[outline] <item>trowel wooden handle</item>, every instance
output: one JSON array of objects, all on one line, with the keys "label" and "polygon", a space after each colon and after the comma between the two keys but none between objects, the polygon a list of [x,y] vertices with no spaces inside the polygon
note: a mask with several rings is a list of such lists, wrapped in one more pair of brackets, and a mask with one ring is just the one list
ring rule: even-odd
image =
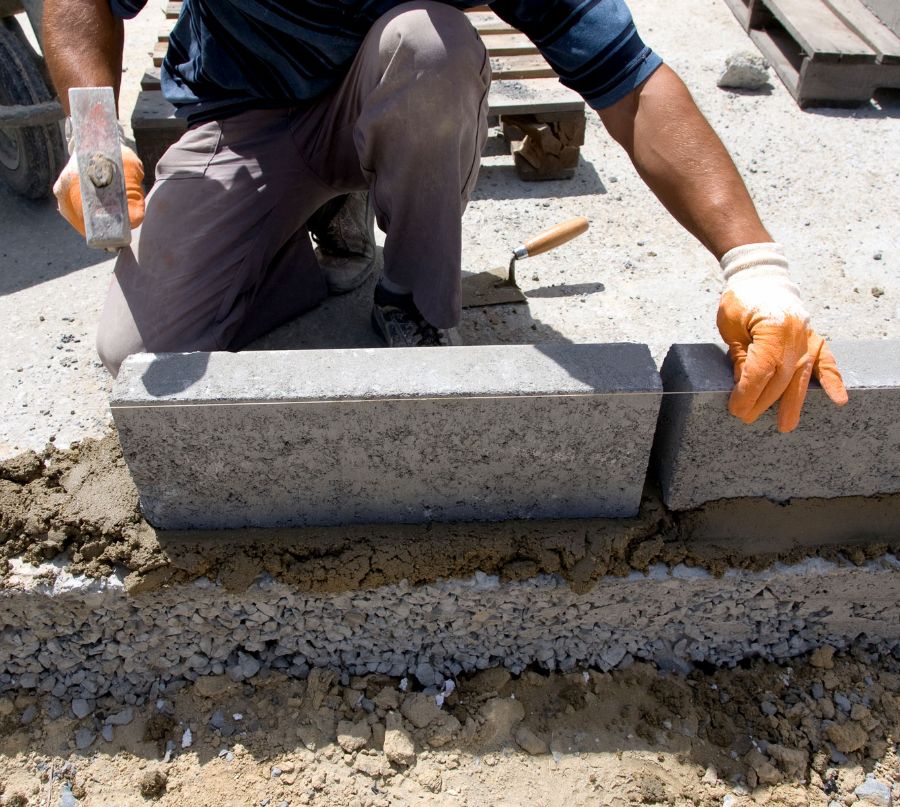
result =
[{"label": "trowel wooden handle", "polygon": [[[587,231],[589,226],[588,218],[583,217],[577,217],[556,225],[546,230],[525,242],[523,246],[516,250],[517,257],[525,257],[537,255],[553,249],[571,240]],[[519,255],[519,250],[524,249],[524,255]]]}]

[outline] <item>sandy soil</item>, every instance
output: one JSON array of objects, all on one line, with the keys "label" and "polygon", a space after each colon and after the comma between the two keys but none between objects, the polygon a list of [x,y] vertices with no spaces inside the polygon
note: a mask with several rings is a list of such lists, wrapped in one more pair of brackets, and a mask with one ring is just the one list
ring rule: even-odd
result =
[{"label": "sandy soil", "polygon": [[[640,665],[610,674],[508,677],[490,670],[451,694],[438,714],[421,695],[405,698],[397,681],[370,678],[339,684],[318,672],[308,683],[270,677],[239,688],[215,680],[160,695],[157,704],[114,729],[110,744],[99,737],[105,718],[121,708],[103,703],[80,721],[60,705],[18,693],[0,698],[0,803],[19,807],[58,804],[66,781],[82,805],[246,805],[527,804],[785,805],[876,804],[853,795],[868,773],[888,787],[900,778],[895,742],[900,738],[899,663],[858,654],[834,660],[820,654],[787,667],[753,662],[744,669],[695,672],[683,680]],[[642,34],[684,78],[735,158],[774,237],[784,242],[818,328],[831,339],[900,338],[900,122],[900,99],[886,95],[860,110],[799,110],[775,77],[770,90],[752,94],[726,92],[714,86],[727,54],[752,46],[721,0],[631,0]],[[572,182],[521,184],[506,157],[488,157],[464,221],[464,268],[474,271],[505,264],[510,246],[570,215],[589,215],[592,231],[564,249],[523,265],[520,273],[530,306],[468,314],[461,331],[469,343],[516,341],[638,341],[648,343],[658,361],[672,342],[719,341],[713,324],[719,284],[715,262],[660,208],[595,119],[590,117],[583,164]],[[88,251],[48,203],[25,203],[0,187],[0,309],[5,347],[0,356],[0,457],[107,434],[109,380],[93,353],[95,327],[113,263],[106,254]],[[210,573],[183,544],[165,543],[142,523],[113,437],[69,452],[24,457],[0,473],[0,527],[5,556],[26,550],[36,561],[69,549],[78,568],[100,575],[121,562],[139,586]],[[511,532],[486,543],[465,535],[447,561],[447,534],[416,541],[416,549],[385,563],[353,534],[323,554],[324,535],[306,535],[301,553],[225,553],[206,562],[237,586],[272,558],[289,580],[311,585],[324,564],[334,586],[386,583],[418,566],[427,575],[456,575],[477,568],[512,575],[556,570],[576,585],[685,552],[651,500],[639,520],[612,530],[597,526],[596,554],[583,534],[559,529],[557,546]],[[151,0],[145,13],[129,26],[121,116],[127,121],[158,25],[162,0]],[[364,322],[366,301],[353,295],[300,325],[272,335],[272,348],[301,345],[345,311]],[[367,579],[373,556],[388,573]]]},{"label": "sandy soil", "polygon": [[[439,708],[434,696],[403,690],[406,682],[375,676],[340,682],[334,672],[317,670],[305,681],[287,681],[276,676],[239,686],[224,678],[201,679],[194,687],[160,693],[154,705],[128,711],[109,703],[79,720],[66,708],[27,696],[0,698],[0,791],[5,805],[56,805],[66,785],[84,807],[124,807],[147,804],[211,807],[315,804],[342,807],[397,805],[669,805],[703,807],[764,805],[795,807],[883,803],[859,799],[853,792],[871,776],[868,788],[900,796],[900,771],[895,742],[900,734],[900,665],[895,659],[870,659],[861,652],[835,659],[828,647],[790,667],[755,662],[742,669],[671,676],[641,664],[611,673],[580,672],[547,676],[527,671],[518,679],[497,668],[460,681]],[[103,739],[101,726],[111,714],[114,726]]]},{"label": "sandy soil", "polygon": [[633,519],[535,520],[482,524],[376,525],[308,529],[158,532],[141,518],[137,492],[124,462],[115,432],[100,440],[89,439],[64,451],[51,445],[41,455],[28,451],[0,464],[0,583],[8,570],[6,560],[18,556],[35,563],[66,556],[69,572],[103,577],[118,569],[127,570],[126,587],[134,592],[209,576],[233,590],[245,589],[264,571],[303,590],[333,592],[395,584],[404,579],[414,586],[440,579],[466,578],[479,571],[514,581],[545,573],[562,575],[575,590],[585,590],[605,575],[625,575],[655,563],[696,565],[720,574],[729,568],[765,568],[776,562],[793,562],[812,555],[825,558],[845,557],[859,563],[889,551],[900,552],[896,516],[900,495],[838,500],[798,500],[786,505],[759,500],[717,501],[693,511],[668,513],[653,490],[646,491],[639,516]]}]

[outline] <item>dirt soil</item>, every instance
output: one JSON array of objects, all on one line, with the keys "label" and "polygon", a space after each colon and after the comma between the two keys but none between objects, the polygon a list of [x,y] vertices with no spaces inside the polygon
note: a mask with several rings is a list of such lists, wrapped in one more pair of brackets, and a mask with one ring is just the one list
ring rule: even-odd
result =
[{"label": "dirt soil", "polygon": [[[755,661],[735,670],[666,675],[643,663],[607,674],[593,671],[547,676],[528,671],[514,679],[503,669],[491,669],[462,680],[439,708],[433,695],[403,690],[406,682],[379,676],[340,681],[333,671],[315,670],[306,682],[272,675],[241,686],[224,677],[203,679],[176,692],[171,688],[142,709],[100,704],[82,720],[29,694],[0,698],[0,803],[7,805],[57,805],[67,783],[82,807],[127,807],[146,804],[227,807],[234,805],[328,805],[335,807],[398,805],[662,805],[720,807],[882,804],[859,799],[853,792],[870,776],[868,787],[900,795],[896,739],[900,738],[900,661],[870,658],[861,650],[836,657],[828,646],[787,667]],[[102,725],[112,713],[115,726],[102,738]]]},{"label": "dirt soil", "polygon": [[[637,518],[412,525],[366,525],[334,528],[177,533],[157,531],[141,518],[138,496],[114,432],[100,440],[88,439],[63,451],[50,444],[42,455],[28,451],[0,464],[0,582],[9,575],[8,559],[18,556],[36,564],[67,555],[69,571],[99,577],[124,568],[128,589],[136,592],[207,576],[236,591],[246,588],[263,572],[310,591],[327,592],[373,588],[406,580],[415,586],[439,579],[464,578],[480,571],[514,581],[549,572],[565,577],[575,590],[585,590],[605,575],[624,575],[655,563],[700,565],[719,575],[728,568],[766,568],[776,561],[793,562],[813,554],[825,558],[847,557],[857,564],[890,550],[900,551],[900,533],[896,528],[900,496],[800,501],[788,507],[760,500],[721,502],[680,514],[668,513],[652,490],[645,495],[641,512]],[[804,541],[798,523],[813,540]]]}]

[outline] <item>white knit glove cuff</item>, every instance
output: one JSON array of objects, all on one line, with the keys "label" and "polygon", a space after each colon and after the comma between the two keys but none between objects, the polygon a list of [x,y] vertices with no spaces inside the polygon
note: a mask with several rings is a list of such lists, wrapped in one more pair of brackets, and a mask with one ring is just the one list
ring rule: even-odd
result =
[{"label": "white knit glove cuff", "polygon": [[771,318],[781,320],[789,314],[808,321],[808,314],[802,302],[799,288],[788,276],[788,262],[781,245],[776,243],[758,243],[740,246],[728,251],[720,261],[725,281],[725,291],[732,291],[745,307]]}]

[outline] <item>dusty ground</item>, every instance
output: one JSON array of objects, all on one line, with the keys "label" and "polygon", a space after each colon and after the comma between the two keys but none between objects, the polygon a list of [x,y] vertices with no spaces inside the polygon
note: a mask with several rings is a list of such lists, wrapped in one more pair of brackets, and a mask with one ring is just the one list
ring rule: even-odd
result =
[{"label": "dusty ground", "polygon": [[223,678],[204,678],[191,688],[162,692],[154,705],[133,711],[103,702],[80,720],[58,702],[21,695],[0,700],[0,802],[6,805],[56,805],[67,783],[83,807],[123,807],[147,804],[211,807],[316,804],[336,807],[426,804],[445,805],[668,805],[704,807],[764,805],[775,807],[887,804],[858,798],[853,792],[871,775],[867,788],[899,797],[900,664],[894,659],[871,659],[863,651],[835,659],[827,647],[789,667],[755,662],[742,669],[665,676],[644,664],[606,674],[588,672],[546,676],[528,672],[513,680],[504,669],[487,670],[461,682],[439,709],[433,695],[403,691],[406,682],[379,676],[340,682],[334,672],[316,670],[307,681],[287,681],[275,676],[242,686]]},{"label": "dusty ground", "polygon": [[[0,804],[58,805],[64,780],[86,807],[158,803],[172,805],[526,804],[825,805],[879,804],[852,795],[868,773],[887,786],[898,780],[898,664],[859,653],[827,671],[828,659],[798,660],[791,668],[755,663],[734,671],[698,671],[682,680],[640,666],[606,675],[524,676],[512,682],[496,671],[449,696],[441,716],[418,730],[406,715],[399,726],[412,735],[413,751],[400,731],[388,733],[392,764],[380,749],[399,682],[368,679],[345,686],[270,679],[205,697],[196,688],[160,694],[160,711],[137,712],[130,724],[114,727],[112,743],[96,738],[111,703],[79,721],[62,705],[23,694],[0,698]],[[729,93],[714,86],[727,54],[752,46],[721,0],[631,0],[644,37],[681,73],[735,158],[774,237],[784,242],[818,328],[831,339],[900,338],[900,99],[886,95],[860,110],[799,110],[776,78],[762,94]],[[273,558],[290,580],[311,586],[379,584],[413,574],[449,576],[479,568],[511,576],[556,570],[576,585],[685,552],[677,529],[650,498],[641,517],[625,527],[558,528],[556,546],[513,531],[488,539],[445,533],[405,538],[407,552],[379,555],[377,536],[311,534],[265,556],[227,544],[200,562],[189,542],[163,541],[139,521],[135,497],[111,439],[66,454],[44,453],[0,474],[1,555],[27,551],[36,560],[69,549],[76,567],[97,575],[123,563],[134,585],[157,585],[175,570],[177,580],[215,571],[237,586]],[[466,341],[642,341],[660,361],[671,342],[719,341],[713,324],[718,282],[715,262],[663,212],[593,117],[576,180],[526,185],[517,180],[507,157],[489,156],[464,221],[464,268],[474,270],[505,264],[509,246],[570,215],[589,215],[592,231],[557,253],[525,263],[520,273],[530,306],[468,315],[461,328]],[[88,251],[48,203],[25,203],[0,187],[0,311],[5,346],[0,356],[0,457],[107,434],[109,380],[93,353],[95,326],[113,264],[106,254]],[[323,343],[335,318],[365,324],[365,292],[329,304],[306,322],[274,333],[266,345],[278,349]],[[145,13],[129,25],[121,114],[126,123],[159,25],[162,0],[151,0]],[[771,525],[778,514],[754,510],[690,515],[714,540],[716,523],[750,532]],[[711,565],[756,562],[732,549],[693,559]],[[825,536],[828,518],[814,502],[808,510]],[[860,525],[875,523],[866,502],[858,501]],[[405,712],[427,721],[422,697]],[[772,557],[810,550],[784,545]],[[358,700],[363,692],[375,707],[370,715]],[[841,547],[861,560],[870,549]],[[168,741],[175,745],[169,762],[162,762]],[[193,744],[181,749],[188,726]]]},{"label": "dusty ground", "polygon": [[765,568],[778,561],[791,562],[813,555],[824,558],[847,557],[858,564],[889,551],[900,553],[897,513],[900,495],[838,500],[797,500],[786,505],[760,500],[721,501],[682,513],[668,513],[652,490],[646,492],[639,517],[631,519],[597,519],[415,525],[363,525],[350,527],[179,533],[156,531],[141,518],[137,492],[123,460],[115,433],[100,440],[89,439],[64,451],[51,445],[41,455],[29,451],[0,463],[0,585],[6,573],[6,560],[18,556],[35,563],[66,556],[70,572],[102,577],[117,569],[127,570],[126,586],[133,592],[207,576],[233,589],[243,589],[264,572],[304,590],[333,592],[394,584],[404,580],[415,586],[439,579],[467,578],[479,571],[509,579],[526,579],[541,573],[560,574],[577,590],[585,590],[605,575],[624,575],[656,563],[696,565],[718,574],[729,568]]}]

